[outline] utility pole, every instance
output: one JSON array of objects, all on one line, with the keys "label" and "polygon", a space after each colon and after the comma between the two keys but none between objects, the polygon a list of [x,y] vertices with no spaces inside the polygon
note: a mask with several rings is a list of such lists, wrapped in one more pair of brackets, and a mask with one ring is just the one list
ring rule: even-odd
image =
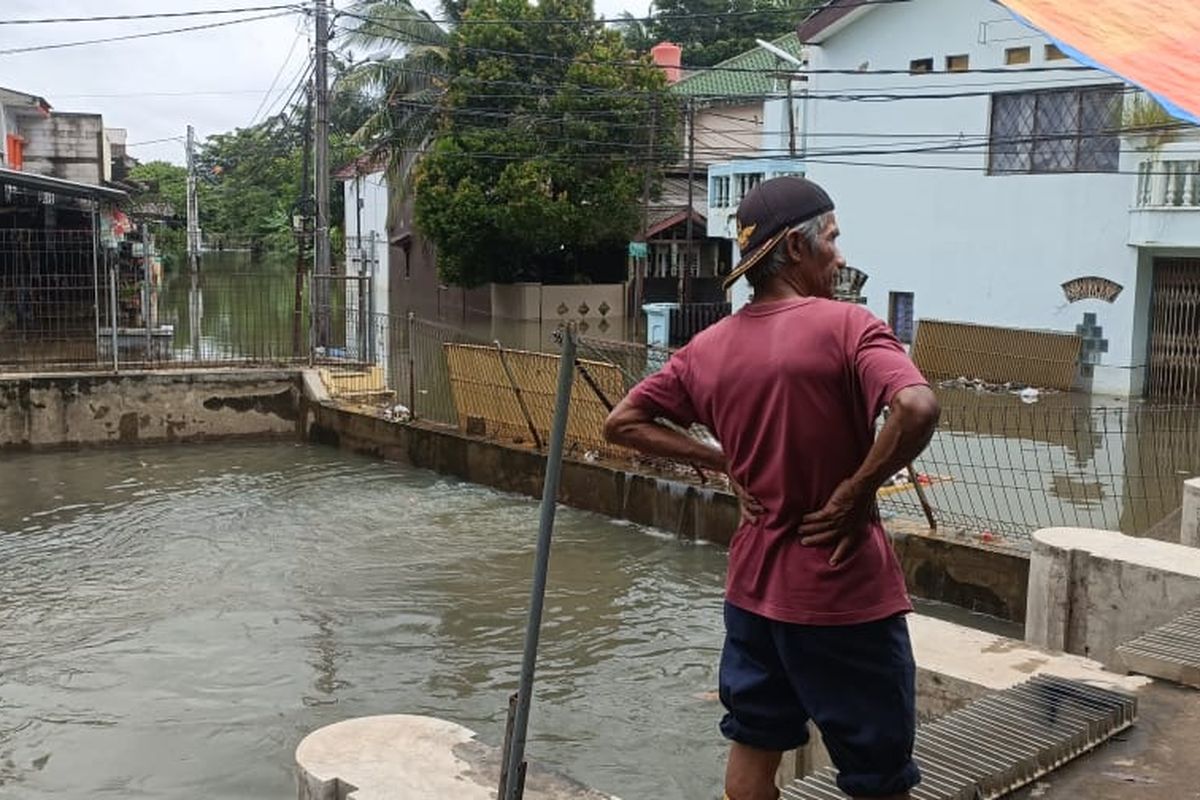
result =
[{"label": "utility pole", "polygon": [[788,147],[789,157],[795,158],[796,154],[796,141],[795,118],[793,81],[790,75],[787,80],[787,108],[786,106],[788,129]]},{"label": "utility pole", "polygon": [[643,178],[643,208],[642,237],[645,249],[644,263],[636,267],[634,286],[635,290],[634,310],[635,330],[639,339],[641,334],[641,324],[642,306],[644,299],[644,278],[648,276],[650,265],[649,236],[649,203],[656,134],[658,110],[657,98],[652,103],[648,142],[648,153]]},{"label": "utility pole", "polygon": [[310,240],[311,224],[312,198],[310,188],[310,157],[312,138],[313,93],[311,88],[306,92],[307,98],[303,130],[301,186],[297,207],[296,218],[293,223],[296,234],[297,252],[296,256],[292,339],[293,357],[298,358],[304,351],[303,332],[303,295],[305,264]]},{"label": "utility pole", "polygon": [[186,156],[187,176],[186,193],[187,239],[187,253],[190,270],[194,273],[199,271],[199,258],[200,240],[198,216],[197,186],[194,149],[195,145],[194,129],[192,125],[188,125],[186,133]]},{"label": "utility pole", "polygon": [[312,294],[317,314],[316,346],[328,347],[330,340],[331,257],[329,208],[330,196],[329,171],[329,103],[327,79],[327,66],[329,31],[327,0],[315,0],[315,61],[314,78],[315,112],[314,155],[316,206],[314,283]]},{"label": "utility pole", "polygon": [[189,337],[193,361],[199,361],[201,356],[201,332],[203,313],[202,297],[199,282],[199,265],[200,237],[195,156],[195,138],[193,125],[187,125],[186,147],[187,181],[187,250],[190,278],[188,313]]},{"label": "utility pole", "polygon": [[695,108],[694,99],[688,98],[687,105],[688,157],[687,214],[686,221],[686,257],[681,276],[680,303],[685,305],[689,300],[689,287],[688,278],[693,262],[694,232],[694,182],[695,160]]}]

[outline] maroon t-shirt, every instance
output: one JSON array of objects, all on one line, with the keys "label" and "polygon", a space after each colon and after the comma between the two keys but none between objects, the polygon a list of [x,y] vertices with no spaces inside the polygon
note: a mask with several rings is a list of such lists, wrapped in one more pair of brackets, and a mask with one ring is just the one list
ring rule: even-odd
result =
[{"label": "maroon t-shirt", "polygon": [[750,305],[699,334],[661,369],[631,390],[630,402],[679,424],[702,423],[714,432],[729,460],[731,475],[767,509],[753,525],[740,525],[730,546],[726,598],[733,605],[774,620],[813,625],[854,624],[876,620],[912,609],[897,559],[877,518],[870,522],[870,537],[836,568],[829,564],[833,546],[802,546],[796,529],[805,514],[821,509],[836,487],[859,468],[873,442],[876,418],[901,388],[927,383],[887,326],[861,306],[816,297]]}]

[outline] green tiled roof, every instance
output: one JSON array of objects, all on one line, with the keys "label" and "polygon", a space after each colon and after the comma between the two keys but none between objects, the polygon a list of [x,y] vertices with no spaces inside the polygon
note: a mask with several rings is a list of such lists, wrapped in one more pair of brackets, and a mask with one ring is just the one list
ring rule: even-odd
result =
[{"label": "green tiled roof", "polygon": [[[756,47],[714,66],[697,70],[672,86],[671,91],[682,96],[693,97],[765,97],[778,91],[772,74],[791,66],[781,64],[778,57],[761,47]],[[793,55],[799,56],[802,48],[798,35],[793,32],[774,40],[772,44]]]}]

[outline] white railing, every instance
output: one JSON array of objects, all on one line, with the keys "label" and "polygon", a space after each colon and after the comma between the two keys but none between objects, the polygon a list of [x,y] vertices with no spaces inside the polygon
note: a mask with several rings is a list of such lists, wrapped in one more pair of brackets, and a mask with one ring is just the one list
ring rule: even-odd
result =
[{"label": "white railing", "polygon": [[1135,207],[1143,209],[1191,208],[1200,209],[1200,159],[1174,158],[1159,156],[1145,159],[1139,162],[1135,201]]}]

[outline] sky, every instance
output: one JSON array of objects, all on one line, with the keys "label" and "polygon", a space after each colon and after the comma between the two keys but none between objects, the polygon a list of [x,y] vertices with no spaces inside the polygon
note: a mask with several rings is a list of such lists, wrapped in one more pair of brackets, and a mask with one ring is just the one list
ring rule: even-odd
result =
[{"label": "sky", "polygon": [[[14,49],[186,27],[276,13],[267,11],[233,15],[148,20],[0,26],[0,87],[42,96],[56,111],[101,113],[106,127],[127,128],[131,154],[143,162],[161,159],[183,164],[186,125],[194,125],[198,138],[247,126],[279,109],[299,78],[311,43],[310,17],[294,14],[211,29],[134,40],[22,53],[5,53]],[[279,5],[288,0],[0,0],[0,20],[156,13]],[[627,10],[645,17],[649,0],[596,0],[597,13],[612,18]],[[418,6],[439,17],[434,0],[417,0]],[[334,0],[337,8],[347,8],[350,0]]]}]

